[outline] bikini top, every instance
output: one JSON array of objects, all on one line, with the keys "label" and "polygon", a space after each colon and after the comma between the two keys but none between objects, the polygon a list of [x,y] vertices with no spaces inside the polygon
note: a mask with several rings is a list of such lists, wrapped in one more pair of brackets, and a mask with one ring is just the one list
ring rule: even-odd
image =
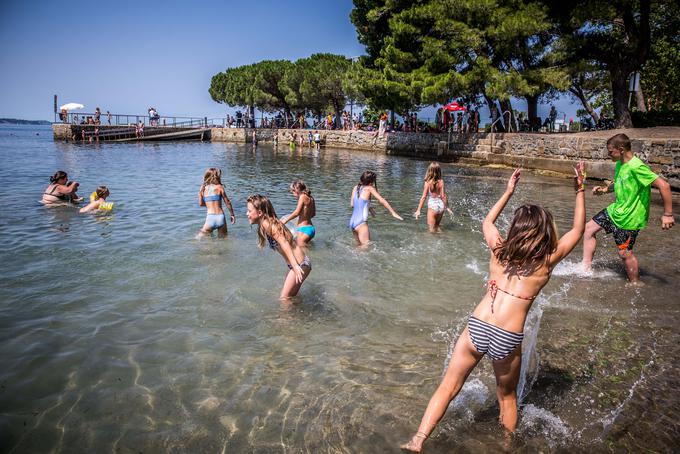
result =
[{"label": "bikini top", "polygon": [[530,297],[526,297],[514,294],[510,292],[504,290],[498,287],[495,280],[489,280],[488,285],[489,292],[492,298],[491,305],[491,310],[494,314],[494,303],[497,292],[500,291],[506,294],[516,298],[528,301],[533,301],[537,295]]},{"label": "bikini top", "polygon": [[220,194],[216,194],[216,185],[210,184],[205,187],[203,199],[204,202],[215,201],[219,201],[221,198]]},{"label": "bikini top", "polygon": [[266,235],[267,240],[270,248],[274,250],[275,250],[279,247],[279,243],[272,237],[270,235]]},{"label": "bikini top", "polygon": [[54,194],[54,192],[57,188],[58,187],[54,184],[50,192],[44,192],[44,195],[49,195],[56,198],[60,200],[68,201],[70,199],[69,195],[60,193],[58,194]]}]

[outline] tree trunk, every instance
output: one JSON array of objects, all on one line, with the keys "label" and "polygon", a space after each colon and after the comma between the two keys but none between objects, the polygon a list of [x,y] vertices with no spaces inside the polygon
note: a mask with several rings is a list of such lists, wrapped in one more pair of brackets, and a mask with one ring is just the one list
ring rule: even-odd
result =
[{"label": "tree trunk", "polygon": [[391,110],[390,113],[390,127],[393,132],[395,128],[395,114],[394,110]]},{"label": "tree trunk", "polygon": [[537,116],[538,96],[526,96],[525,98],[527,102],[527,111],[529,123],[533,124],[534,119],[538,117]]},{"label": "tree trunk", "polygon": [[635,92],[636,102],[638,111],[643,112],[647,112],[647,109],[642,89],[642,87],[639,87],[639,90]]},{"label": "tree trunk", "polygon": [[[489,110],[492,122],[492,124],[499,118],[499,114],[495,99],[492,99],[485,94],[484,97],[487,103]],[[495,124],[493,127],[494,130],[500,132],[504,132],[505,130],[501,122]]]},{"label": "tree trunk", "polygon": [[616,124],[616,128],[632,128],[633,126],[629,108],[628,107],[628,99],[629,95],[628,88],[628,73],[616,67],[613,67],[609,69],[612,86],[612,98]]},{"label": "tree trunk", "polygon": [[341,116],[342,112],[340,110],[341,107],[339,102],[337,100],[333,100],[333,105],[335,113],[335,121],[334,123],[335,129],[341,129]]},{"label": "tree trunk", "polygon": [[584,108],[589,114],[593,120],[595,125],[599,120],[599,116],[592,106],[589,102],[585,94],[580,86],[576,84],[571,84],[573,85],[569,87],[569,91],[577,97],[582,104]]}]

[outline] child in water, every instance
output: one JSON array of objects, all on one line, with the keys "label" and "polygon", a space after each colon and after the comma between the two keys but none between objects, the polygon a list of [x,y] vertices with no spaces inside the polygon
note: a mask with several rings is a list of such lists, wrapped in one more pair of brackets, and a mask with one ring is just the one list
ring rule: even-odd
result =
[{"label": "child in water", "polygon": [[269,199],[261,195],[252,195],[247,200],[247,215],[249,223],[258,225],[258,247],[263,248],[266,241],[271,249],[279,252],[286,262],[289,269],[285,279],[283,287],[280,293],[280,299],[287,299],[296,296],[302,284],[309,275],[312,269],[311,262],[302,248],[295,243],[291,233],[277,217],[276,213]]},{"label": "child in water", "polygon": [[367,170],[360,176],[360,181],[353,189],[350,202],[353,212],[349,224],[358,245],[366,245],[370,240],[370,234],[367,222],[369,213],[375,217],[375,212],[370,205],[370,201],[372,196],[376,198],[396,219],[403,220],[403,219],[378,192],[376,184],[376,173]]},{"label": "child in water", "polygon": [[290,186],[290,190],[294,197],[298,199],[296,209],[289,215],[281,218],[281,223],[285,224],[293,219],[298,218],[296,229],[297,233],[296,241],[298,246],[302,247],[306,247],[310,241],[315,237],[315,228],[312,224],[311,219],[316,215],[315,206],[315,202],[310,190],[302,180],[295,180]]},{"label": "child in water", "polygon": [[521,363],[521,344],[526,316],[539,292],[547,283],[555,266],[572,251],[583,235],[585,227],[585,174],[583,161],[575,165],[575,207],[572,228],[558,240],[556,228],[551,213],[540,206],[525,204],[516,209],[506,238],[502,237],[494,224],[513,194],[520,177],[520,169],[515,170],[508,182],[506,191],[491,209],[483,222],[483,232],[485,240],[491,251],[488,288],[487,292],[470,317],[468,323],[456,343],[444,378],[431,398],[415,435],[402,449],[418,452],[444,414],[451,400],[456,397],[470,373],[486,353],[492,360],[497,385],[496,392],[500,409],[500,421],[509,435],[517,426],[517,403],[516,388],[518,383]]},{"label": "child in water", "polygon": [[84,207],[79,210],[79,213],[85,213],[90,212],[95,210],[110,211],[113,206],[113,202],[106,202],[106,198],[110,195],[109,189],[105,186],[99,186],[93,193],[90,197],[90,202]]},{"label": "child in water", "polygon": [[207,214],[205,224],[199,232],[199,236],[206,234],[211,234],[213,230],[218,230],[218,237],[223,238],[227,235],[227,228],[226,219],[221,202],[224,201],[230,212],[230,219],[232,226],[235,222],[235,217],[232,205],[221,182],[221,170],[218,168],[209,168],[204,175],[204,181],[198,193],[199,202],[199,206],[206,206],[207,210]]},{"label": "child in water", "polygon": [[414,214],[415,219],[419,218],[421,210],[426,199],[427,199],[427,223],[428,227],[431,232],[439,232],[441,220],[445,209],[452,213],[448,205],[448,201],[443,182],[440,165],[436,162],[432,162],[429,166],[424,181],[423,192],[418,205],[417,209]]}]

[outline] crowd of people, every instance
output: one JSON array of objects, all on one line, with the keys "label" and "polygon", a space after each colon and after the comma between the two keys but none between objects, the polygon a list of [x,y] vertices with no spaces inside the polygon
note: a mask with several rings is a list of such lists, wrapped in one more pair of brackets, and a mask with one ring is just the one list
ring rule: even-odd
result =
[{"label": "crowd of people", "polygon": [[[517,388],[520,372],[524,326],[528,312],[543,287],[547,284],[556,265],[569,255],[584,235],[583,266],[591,267],[597,233],[604,230],[613,236],[630,283],[640,285],[638,260],[632,252],[640,230],[646,227],[649,219],[651,187],[658,187],[663,201],[664,212],[660,222],[663,230],[674,226],[670,185],[633,154],[629,137],[618,133],[607,141],[608,156],[617,163],[613,182],[591,188],[594,195],[615,192],[616,200],[586,223],[586,170],[583,161],[574,165],[574,210],[571,228],[562,236],[558,235],[552,213],[539,205],[527,203],[518,207],[504,237],[495,224],[520,184],[521,170],[517,168],[507,182],[504,192],[490,209],[482,224],[483,237],[491,253],[487,291],[468,319],[467,324],[453,347],[452,356],[442,380],[429,402],[416,432],[402,449],[419,452],[476,365],[487,355],[492,361],[497,385],[496,391],[500,412],[500,422],[508,434],[513,434],[517,425]],[[257,243],[260,248],[267,246],[281,256],[288,268],[279,296],[283,301],[295,296],[312,271],[309,245],[318,233],[312,221],[316,214],[315,197],[303,180],[294,180],[289,187],[291,195],[298,201],[292,213],[279,218],[268,196],[255,193],[246,199],[248,224],[257,225]],[[377,215],[370,202],[375,198],[395,219],[404,220],[377,189],[377,173],[366,169],[351,190],[349,226],[357,245],[363,248],[370,243],[369,217]],[[198,193],[198,203],[207,209],[205,221],[198,236],[210,235],[214,230],[222,238],[227,237],[227,221],[223,205],[229,210],[231,225],[237,222],[233,206],[224,188],[220,168],[208,168]],[[413,216],[418,220],[423,206],[427,205],[427,223],[431,232],[438,232],[444,211],[450,210],[440,165],[433,161],[424,176],[422,193]],[[43,196],[44,204],[77,203],[83,199],[76,194],[80,184],[68,180],[67,173],[60,171],[52,176]],[[101,186],[94,192],[90,202],[81,212],[99,211],[107,207],[108,188]],[[285,225],[294,219],[297,224],[292,232]]]}]

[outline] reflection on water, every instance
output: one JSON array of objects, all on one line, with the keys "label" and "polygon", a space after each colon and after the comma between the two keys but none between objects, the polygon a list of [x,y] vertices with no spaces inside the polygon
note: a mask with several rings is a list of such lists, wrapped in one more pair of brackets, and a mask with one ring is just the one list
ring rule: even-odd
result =
[{"label": "reflection on water", "polygon": [[[22,452],[64,451],[317,452],[390,452],[411,435],[449,360],[449,350],[483,292],[489,257],[479,229],[487,210],[504,188],[509,171],[442,166],[455,217],[443,220],[443,234],[428,235],[424,219],[399,222],[377,206],[378,217],[370,220],[373,246],[358,251],[348,228],[350,189],[365,168],[377,170],[379,190],[401,214],[414,212],[428,162],[341,150],[307,151],[213,143],[105,144],[87,145],[53,142],[47,128],[4,128],[0,129],[2,265],[0,293],[0,434],[0,450]],[[636,243],[646,288],[628,289],[610,239],[604,239],[591,274],[579,270],[579,249],[559,267],[529,316],[520,394],[523,407],[515,446],[527,450],[595,448],[633,450],[640,446],[665,452],[678,443],[677,426],[653,423],[660,419],[678,421],[678,352],[678,231],[663,233],[653,224]],[[296,177],[305,179],[318,203],[317,234],[310,252],[315,269],[290,308],[276,300],[287,269],[278,255],[256,248],[256,234],[245,219],[245,198],[255,192],[269,195],[280,214],[295,209],[287,187]],[[428,452],[449,452],[454,445],[465,451],[500,448],[492,364],[485,359],[475,371],[428,444]],[[50,175],[60,168],[82,184],[84,194],[103,183],[110,188],[116,211],[104,216],[79,216],[74,208],[49,209],[37,203]],[[206,215],[195,199],[205,168],[219,166],[238,219],[225,241],[194,238]],[[529,200],[551,208],[562,231],[569,228],[574,196],[568,181],[526,174],[499,225],[507,228],[513,208]],[[587,197],[589,215],[598,212],[607,199]],[[652,207],[652,218],[662,213],[658,203]]]}]

